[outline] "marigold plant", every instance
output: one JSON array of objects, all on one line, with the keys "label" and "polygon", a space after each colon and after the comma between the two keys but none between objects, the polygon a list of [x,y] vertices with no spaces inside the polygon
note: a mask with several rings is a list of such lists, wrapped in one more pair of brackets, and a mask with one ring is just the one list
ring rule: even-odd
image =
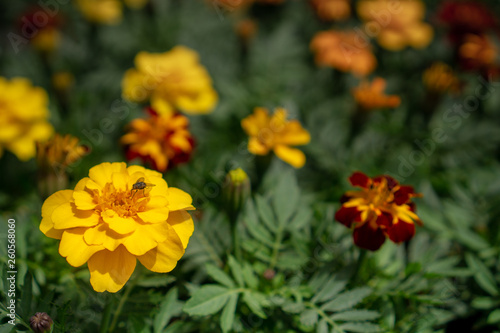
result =
[{"label": "marigold plant", "polygon": [[392,177],[385,175],[371,178],[360,172],[354,172],[349,179],[350,183],[354,186],[361,188],[361,191],[347,191],[341,200],[342,205],[335,215],[335,219],[347,227],[354,229],[353,235],[354,243],[362,248],[374,251],[380,248],[387,236],[392,242],[399,243],[410,240],[415,235],[415,223],[422,224],[419,218],[415,213],[415,206],[411,199],[422,195],[415,193],[411,186],[401,185]]},{"label": "marigold plant", "polygon": [[386,85],[386,81],[381,78],[376,78],[370,83],[364,80],[357,88],[353,89],[352,93],[356,102],[362,110],[369,111],[374,109],[385,108],[394,108],[400,105],[401,101],[399,96],[395,95],[385,95],[384,92]]},{"label": "marigold plant", "polygon": [[0,157],[3,153],[4,148],[14,153],[21,161],[26,161],[35,156],[35,142],[40,141],[44,141],[50,138],[54,131],[52,125],[48,122],[49,112],[49,102],[47,94],[45,90],[39,87],[33,87],[31,82],[27,79],[23,78],[14,78],[9,80],[0,76]]},{"label": "marigold plant", "polygon": [[89,176],[79,181],[73,190],[64,190],[56,192],[45,201],[42,207],[42,218],[40,229],[46,236],[60,240],[59,252],[72,266],[77,267],[87,263],[90,273],[90,282],[94,290],[100,292],[106,291],[116,292],[122,288],[133,273],[138,259],[147,269],[156,272],[170,272],[182,256],[194,229],[193,220],[186,210],[193,210],[192,199],[190,195],[179,189],[168,186],[159,173],[136,165],[127,167],[126,163],[102,163],[90,169]]},{"label": "marigold plant", "polygon": [[123,96],[127,99],[134,102],[145,102],[150,100],[154,108],[157,103],[162,103],[172,111],[177,108],[187,113],[197,114],[208,113],[212,111],[218,99],[217,94],[212,86],[212,80],[206,69],[200,64],[198,53],[184,46],[177,46],[167,53],[154,53],[140,52],[135,58],[135,68],[127,71],[122,81]]},{"label": "marigold plant", "polygon": [[273,115],[270,116],[267,109],[259,107],[254,109],[254,113],[241,121],[242,126],[245,131],[250,137],[248,144],[248,149],[252,154],[259,155],[266,155],[272,150],[281,159],[296,168],[302,167],[305,163],[306,158],[303,152],[298,149],[289,146],[304,145],[310,142],[310,135],[308,131],[304,129],[298,120],[287,120],[287,111],[282,108],[276,108]]}]

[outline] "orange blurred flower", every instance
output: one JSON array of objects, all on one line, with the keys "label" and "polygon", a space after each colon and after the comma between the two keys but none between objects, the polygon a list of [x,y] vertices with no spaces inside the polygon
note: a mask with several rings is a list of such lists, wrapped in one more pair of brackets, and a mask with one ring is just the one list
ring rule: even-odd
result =
[{"label": "orange blurred flower", "polygon": [[489,37],[485,35],[466,34],[464,38],[464,42],[459,49],[459,55],[463,67],[470,70],[483,70],[487,72],[497,66],[496,62],[498,55],[498,50]]},{"label": "orange blurred flower", "polygon": [[431,43],[434,34],[432,26],[422,21],[425,15],[425,4],[419,0],[405,1],[377,0],[362,0],[357,3],[357,11],[360,17],[366,22],[365,27],[367,34],[376,36],[379,44],[383,47],[389,50],[394,51],[400,50],[408,46],[415,48],[425,48]]},{"label": "orange blurred flower", "polygon": [[458,92],[460,88],[460,82],[454,73],[451,67],[444,63],[440,62],[436,62],[430,67],[424,71],[423,78],[424,85],[426,86],[429,91],[441,94],[445,93],[449,91]]},{"label": "orange blurred flower", "polygon": [[400,96],[394,95],[385,95],[384,92],[386,85],[386,81],[382,78],[376,78],[370,83],[366,81],[362,81],[360,85],[352,91],[353,96],[360,108],[365,111],[369,111],[374,109],[385,108],[394,108],[399,106],[401,102]]},{"label": "orange blurred flower", "polygon": [[337,221],[354,230],[353,234],[354,242],[359,247],[373,251],[378,250],[388,236],[392,242],[399,243],[410,240],[415,234],[415,223],[422,225],[421,221],[415,213],[415,204],[410,200],[414,197],[418,197],[422,195],[414,192],[411,186],[400,185],[394,178],[384,175],[371,178],[360,172],[354,172],[349,178],[350,183],[354,186],[361,188],[361,191],[347,191],[341,200],[343,206],[334,214]]},{"label": "orange blurred flower", "polygon": [[248,144],[248,149],[252,154],[259,155],[266,155],[272,150],[281,159],[296,168],[302,167],[305,163],[305,156],[303,152],[298,149],[292,148],[289,146],[304,145],[310,142],[310,135],[308,131],[303,128],[299,121],[295,120],[287,121],[287,111],[282,108],[276,108],[274,114],[270,117],[267,109],[259,107],[254,109],[254,113],[241,121],[242,126],[245,131],[250,137]]},{"label": "orange blurred flower", "polygon": [[377,61],[371,50],[371,47],[367,41],[363,41],[359,35],[353,31],[332,31],[320,32],[316,34],[311,42],[310,47],[315,54],[315,60],[318,65],[330,66],[345,72],[351,72],[356,75],[363,76],[371,73],[377,65]]},{"label": "orange blurred flower", "polygon": [[180,163],[188,161],[194,146],[194,141],[188,129],[189,120],[184,116],[178,113],[170,112],[160,114],[151,108],[147,108],[150,117],[146,119],[135,119],[129,125],[128,133],[121,137],[121,143],[126,145],[126,154],[128,161],[138,157],[145,162],[149,162],[154,169],[162,172]]},{"label": "orange blurred flower", "polygon": [[49,15],[41,6],[34,6],[23,16],[19,24],[23,32],[23,36],[27,35],[25,33],[29,31],[29,38],[32,46],[39,51],[48,53],[54,51],[59,46],[61,39],[61,28],[63,21],[60,14],[54,15]]},{"label": "orange blurred flower", "polygon": [[236,26],[236,31],[238,35],[244,43],[246,43],[252,39],[255,35],[258,29],[258,26],[256,21],[251,19],[244,19],[240,21],[239,21]]},{"label": "orange blurred flower", "polygon": [[351,13],[351,0],[310,0],[311,3],[317,14],[320,19],[328,21],[333,21],[344,20],[350,17]]}]

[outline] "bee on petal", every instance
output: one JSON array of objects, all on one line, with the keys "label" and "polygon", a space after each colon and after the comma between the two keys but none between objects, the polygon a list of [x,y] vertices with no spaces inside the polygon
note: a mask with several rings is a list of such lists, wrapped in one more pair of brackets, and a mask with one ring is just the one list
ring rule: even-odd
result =
[{"label": "bee on petal", "polygon": [[[140,190],[142,190],[143,192],[143,196],[145,196],[150,192],[148,191],[147,193],[145,192],[146,190],[150,190],[156,184],[146,183],[144,177],[140,177],[132,186],[131,193],[133,198],[136,193]],[[132,191],[136,191],[132,193]]]}]

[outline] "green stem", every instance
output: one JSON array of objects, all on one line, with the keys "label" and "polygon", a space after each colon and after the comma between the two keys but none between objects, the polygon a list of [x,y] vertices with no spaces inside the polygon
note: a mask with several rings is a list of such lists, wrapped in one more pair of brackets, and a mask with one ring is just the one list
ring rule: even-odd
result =
[{"label": "green stem", "polygon": [[339,330],[339,328],[337,324],[321,309],[319,308],[314,304],[310,302],[306,302],[303,304],[307,307],[316,311],[320,317],[321,317],[328,323],[333,327],[333,331],[336,332],[338,331],[343,332],[342,330]]},{"label": "green stem", "polygon": [[240,236],[238,232],[237,222],[237,218],[235,218],[235,219],[231,221],[231,223],[233,234],[233,240],[234,252],[235,256],[238,261],[241,261],[242,257],[241,251],[240,240]]},{"label": "green stem", "polygon": [[116,309],[115,314],[114,312],[113,320],[109,328],[108,332],[113,332],[115,328],[122,310],[124,305],[126,302],[132,290],[135,286],[137,282],[139,279],[139,277],[136,277],[135,279],[128,284],[126,289],[125,292],[121,298],[117,308]]},{"label": "green stem", "polygon": [[368,251],[364,249],[360,249],[360,253],[358,257],[358,259],[356,263],[355,269],[352,276],[353,276],[352,282],[353,281],[360,281],[359,275],[360,275],[361,268],[365,260],[367,252]]},{"label": "green stem", "polygon": [[112,309],[113,309],[115,304],[114,295],[109,295],[108,293],[106,303],[102,317],[101,322],[99,333],[107,333],[108,331],[109,324],[110,322]]},{"label": "green stem", "polygon": [[277,235],[275,241],[273,245],[273,250],[270,265],[270,269],[274,269],[277,263],[278,259],[279,252],[281,245],[281,243],[283,239],[284,227],[280,225],[277,231]]}]

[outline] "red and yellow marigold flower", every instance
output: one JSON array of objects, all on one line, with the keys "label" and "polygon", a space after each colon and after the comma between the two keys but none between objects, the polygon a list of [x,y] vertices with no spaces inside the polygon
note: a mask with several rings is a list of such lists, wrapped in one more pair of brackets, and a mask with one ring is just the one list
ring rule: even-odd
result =
[{"label": "red and yellow marigold flower", "polygon": [[[149,270],[162,273],[171,271],[183,255],[194,228],[193,221],[187,210],[194,210],[191,196],[180,189],[169,187],[160,173],[136,165],[127,167],[126,163],[102,163],[90,169],[89,175],[78,182],[73,190],[64,190],[56,192],[45,201],[42,207],[42,218],[40,229],[46,236],[60,240],[59,252],[72,266],[77,267],[87,263],[90,273],[90,282],[94,290],[100,292],[106,291],[116,292],[122,288],[131,276],[138,260]],[[155,186],[137,186],[138,182]]]},{"label": "red and yellow marigold flower", "polygon": [[138,157],[146,162],[151,164],[154,169],[162,172],[180,163],[188,161],[194,146],[194,141],[188,129],[189,119],[179,113],[167,112],[159,114],[153,108],[146,108],[150,118],[144,119],[135,119],[129,125],[128,133],[121,138],[121,143],[126,145],[126,153],[128,161]]},{"label": "red and yellow marigold flower", "polygon": [[498,48],[488,35],[482,35],[468,34],[464,36],[464,41],[459,50],[459,54],[461,65],[464,69],[471,70],[478,70],[487,74],[491,72],[496,73],[498,70],[498,64],[497,60],[498,54]]},{"label": "red and yellow marigold flower", "polygon": [[352,93],[356,102],[362,111],[369,111],[374,109],[387,108],[394,108],[400,105],[401,101],[400,97],[396,95],[385,95],[384,92],[386,85],[386,81],[382,78],[376,78],[370,83],[366,81],[362,81],[359,87],[355,88]]},{"label": "red and yellow marigold flower", "polygon": [[270,116],[267,109],[259,107],[254,109],[254,113],[241,121],[241,125],[245,131],[250,137],[248,144],[248,149],[252,154],[259,155],[266,155],[272,150],[281,159],[296,168],[302,167],[305,163],[305,156],[303,152],[298,149],[289,146],[304,145],[310,142],[310,135],[308,131],[304,129],[298,120],[287,120],[287,111],[283,108],[276,108],[273,115]]},{"label": "red and yellow marigold flower", "polygon": [[157,103],[162,103],[172,111],[176,109],[193,114],[205,114],[211,112],[217,102],[218,96],[212,86],[212,80],[206,69],[200,64],[198,53],[184,46],[177,46],[167,53],[154,53],[140,52],[135,58],[135,68],[127,71],[122,81],[123,96],[128,100],[135,102],[146,102],[150,100],[154,108]]},{"label": "red and yellow marigold flower", "polygon": [[432,41],[434,34],[432,26],[422,21],[425,15],[425,6],[423,2],[419,0],[404,1],[382,0],[362,0],[357,2],[357,11],[359,15],[366,23],[365,30],[375,35],[379,44],[384,48],[388,50],[395,51],[401,50],[408,46],[419,49],[427,47]]},{"label": "red and yellow marigold flower", "polygon": [[349,228],[354,229],[353,236],[355,244],[362,248],[374,251],[380,248],[387,236],[392,242],[399,243],[410,240],[414,236],[415,230],[415,223],[423,224],[415,213],[415,206],[411,199],[422,195],[414,192],[412,186],[401,185],[392,177],[385,175],[371,178],[360,172],[355,172],[349,178],[351,185],[361,188],[361,191],[347,191],[341,200],[342,205],[335,215],[335,219]]},{"label": "red and yellow marigold flower", "polygon": [[319,18],[323,20],[330,21],[344,20],[350,17],[351,13],[351,0],[310,0],[311,4],[315,10]]},{"label": "red and yellow marigold flower", "polygon": [[4,148],[14,153],[21,161],[26,161],[35,156],[35,142],[48,140],[52,135],[54,131],[52,125],[48,122],[49,112],[49,101],[47,93],[44,89],[37,87],[33,87],[31,82],[24,78],[14,78],[9,80],[0,76],[0,157],[3,153]]},{"label": "red and yellow marigold flower", "polygon": [[355,31],[332,31],[320,32],[316,34],[311,42],[310,47],[315,54],[315,61],[318,66],[329,66],[344,72],[351,72],[358,76],[364,76],[370,74],[376,67],[377,61],[371,50],[371,46],[365,42],[360,42],[360,38]]}]

